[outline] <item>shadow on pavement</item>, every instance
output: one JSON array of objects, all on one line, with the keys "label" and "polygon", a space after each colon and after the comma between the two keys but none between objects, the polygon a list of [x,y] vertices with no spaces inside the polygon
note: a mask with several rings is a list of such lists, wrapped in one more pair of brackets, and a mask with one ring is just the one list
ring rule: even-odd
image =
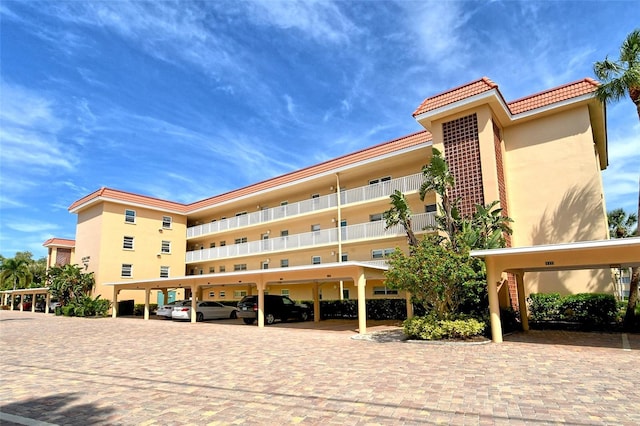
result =
[{"label": "shadow on pavement", "polygon": [[[531,330],[527,332],[517,332],[504,337],[504,342],[545,345],[568,346],[595,347],[617,349],[623,349],[623,333],[615,332],[587,332],[556,330]],[[630,349],[640,349],[640,335],[636,334],[626,334]]]},{"label": "shadow on pavement", "polygon": [[22,418],[31,420],[30,423],[21,422],[20,424],[37,424],[35,421],[57,424],[89,425],[101,423],[104,424],[108,417],[114,410],[111,408],[99,408],[92,404],[71,405],[80,398],[74,393],[62,393],[60,394],[38,398],[34,398],[18,402],[11,403],[0,406],[0,424],[13,424],[11,421],[11,416],[17,416]]}]

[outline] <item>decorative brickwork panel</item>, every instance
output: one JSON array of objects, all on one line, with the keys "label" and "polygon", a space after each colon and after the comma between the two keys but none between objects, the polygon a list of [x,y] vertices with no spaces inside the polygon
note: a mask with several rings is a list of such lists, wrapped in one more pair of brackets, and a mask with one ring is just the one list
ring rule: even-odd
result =
[{"label": "decorative brickwork panel", "polygon": [[477,119],[476,113],[443,124],[443,139],[446,159],[451,172],[455,179],[455,186],[451,195],[453,199],[460,198],[460,213],[464,216],[471,216],[475,211],[474,204],[485,204],[484,199]]},{"label": "decorative brickwork panel", "polygon": [[55,264],[58,266],[64,266],[71,263],[71,249],[58,248],[57,251]]}]

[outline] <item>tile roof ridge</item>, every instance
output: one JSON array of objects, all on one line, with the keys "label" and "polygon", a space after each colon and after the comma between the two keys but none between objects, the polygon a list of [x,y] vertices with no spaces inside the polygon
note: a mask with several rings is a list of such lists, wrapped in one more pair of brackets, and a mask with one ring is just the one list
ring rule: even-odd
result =
[{"label": "tile roof ridge", "polygon": [[56,243],[62,244],[66,242],[66,243],[70,243],[75,246],[75,239],[61,238],[57,237],[53,237],[48,239],[41,245],[45,246],[50,245]]},{"label": "tile roof ridge", "polygon": [[582,79],[567,83],[554,87],[532,94],[513,100],[508,102],[507,105],[509,107],[513,104],[521,102],[525,100],[537,97],[556,91],[585,82],[597,87],[599,86],[599,82],[591,78],[587,77]]},{"label": "tile roof ridge", "polygon": [[498,90],[498,84],[494,82],[489,78],[485,76],[477,79],[460,85],[428,97],[424,99],[412,114],[414,117],[419,114],[419,113],[429,101],[431,101],[435,99],[460,90],[464,88],[481,82],[487,85],[489,89],[494,89]]}]

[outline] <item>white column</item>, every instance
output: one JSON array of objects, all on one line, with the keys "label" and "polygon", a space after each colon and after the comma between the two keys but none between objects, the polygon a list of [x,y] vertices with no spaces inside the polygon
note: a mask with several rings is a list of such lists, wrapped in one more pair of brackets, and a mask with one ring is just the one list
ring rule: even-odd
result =
[{"label": "white column", "polygon": [[359,334],[366,334],[366,279],[363,271],[361,269],[359,276],[354,280],[356,284],[357,288],[358,298],[358,314]]},{"label": "white column", "polygon": [[145,299],[144,316],[144,320],[149,320],[150,310],[149,306],[150,298],[150,288],[146,288],[145,291]]},{"label": "white column", "polygon": [[526,297],[523,280],[524,276],[524,272],[520,272],[515,274],[516,278],[519,308],[522,326],[524,331],[529,331],[528,315],[526,303]]},{"label": "white column", "polygon": [[35,293],[31,295],[32,297],[32,304],[31,309],[32,313],[35,313],[36,297],[37,296]]},{"label": "white column", "polygon": [[313,291],[314,313],[314,322],[319,322],[320,320],[320,310],[319,289],[319,285],[318,283],[314,283],[313,287]]},{"label": "white column", "polygon": [[258,282],[257,284],[258,296],[258,326],[259,328],[263,328],[265,324],[264,305],[265,301],[264,300],[264,286],[262,282]]},{"label": "white column", "polygon": [[117,316],[117,307],[118,305],[117,300],[117,296],[119,292],[116,285],[115,287],[114,285],[113,292],[112,312],[112,318],[116,318]]},{"label": "white column", "polygon": [[191,308],[190,306],[191,311],[190,313],[191,323],[196,323],[197,321],[197,293],[196,295],[197,289],[197,287],[194,283],[191,287]]},{"label": "white column", "polygon": [[50,309],[51,296],[49,292],[47,291],[45,298],[45,305],[44,310],[45,314],[48,314]]},{"label": "white column", "polygon": [[11,293],[10,298],[10,310],[13,311],[14,309],[14,295],[15,294]]},{"label": "white column", "polygon": [[497,283],[500,278],[501,272],[496,269],[495,262],[490,256],[486,258],[487,277],[488,293],[490,313],[490,319],[492,339],[494,343],[501,343],[503,340],[500,316],[500,310]]}]

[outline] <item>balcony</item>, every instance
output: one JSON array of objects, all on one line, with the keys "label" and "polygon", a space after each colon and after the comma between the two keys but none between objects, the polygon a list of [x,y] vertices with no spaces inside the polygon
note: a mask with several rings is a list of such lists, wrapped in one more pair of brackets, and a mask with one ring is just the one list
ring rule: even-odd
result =
[{"label": "balcony", "polygon": [[[267,209],[187,228],[187,239],[194,238],[215,233],[264,223],[289,218],[300,215],[337,207],[337,193]],[[383,197],[389,197],[396,189],[404,193],[418,190],[423,182],[423,175],[420,173],[384,182],[342,191],[340,201],[342,206],[356,203],[369,201]]]},{"label": "balcony", "polygon": [[[289,250],[336,245],[338,244],[338,232],[341,231],[341,238],[343,243],[355,242],[361,240],[367,240],[400,236],[405,234],[403,227],[399,225],[385,230],[385,221],[377,221],[311,232],[256,241],[213,248],[186,252],[186,263],[190,263],[236,257],[257,255]],[[435,225],[435,213],[424,213],[412,216],[412,225],[414,232],[420,232],[426,228]]]}]

